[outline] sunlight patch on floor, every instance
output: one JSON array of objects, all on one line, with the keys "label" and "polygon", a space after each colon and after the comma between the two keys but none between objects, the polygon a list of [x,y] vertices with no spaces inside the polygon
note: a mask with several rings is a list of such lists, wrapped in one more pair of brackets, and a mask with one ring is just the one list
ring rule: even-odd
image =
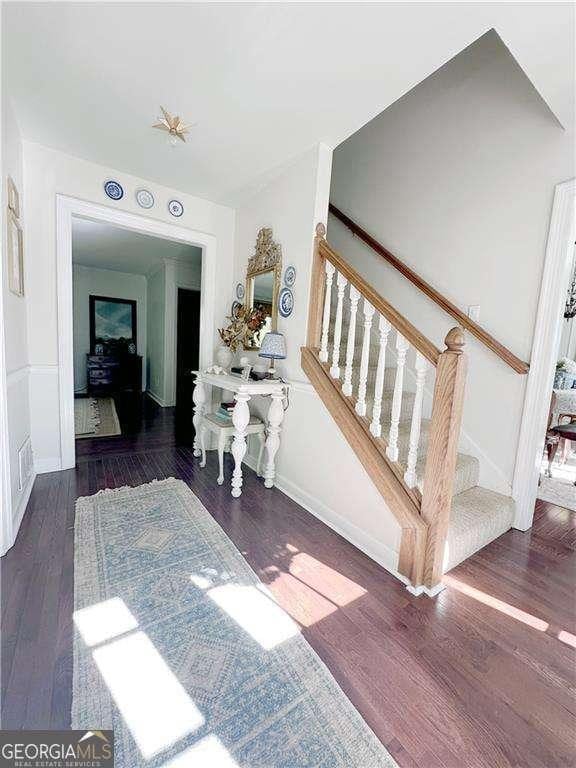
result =
[{"label": "sunlight patch on floor", "polygon": [[304,552],[300,552],[292,558],[289,568],[289,572],[337,605],[344,606],[368,593],[367,590],[336,570],[328,566],[321,561]]},{"label": "sunlight patch on floor", "polygon": [[161,768],[200,768],[241,768],[216,736],[212,735],[203,739],[168,762],[163,764]]},{"label": "sunlight patch on floor", "polygon": [[195,731],[204,724],[204,718],[146,634],[140,631],[104,645],[93,652],[93,657],[121,715],[134,738],[143,757],[147,759],[170,747],[183,737]]},{"label": "sunlight patch on floor", "polygon": [[116,597],[75,611],[73,615],[73,620],[87,646],[91,647],[138,628],[138,622],[121,598]]},{"label": "sunlight patch on floor", "polygon": [[475,588],[463,582],[448,574],[443,576],[443,582],[448,586],[453,588],[466,595],[498,611],[539,631],[545,632],[550,625],[545,621]]},{"label": "sunlight patch on floor", "polygon": [[297,577],[289,573],[279,571],[269,589],[278,597],[281,596],[282,607],[300,626],[305,627],[311,626],[337,611],[339,607]]},{"label": "sunlight patch on floor", "polygon": [[562,642],[575,648],[576,648],[576,636],[573,634],[564,630],[561,630],[558,635],[558,639]]}]

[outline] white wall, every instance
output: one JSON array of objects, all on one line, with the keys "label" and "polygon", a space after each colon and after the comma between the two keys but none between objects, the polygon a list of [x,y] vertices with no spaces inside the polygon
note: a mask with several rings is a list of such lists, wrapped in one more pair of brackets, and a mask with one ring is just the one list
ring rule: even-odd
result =
[{"label": "white wall", "polygon": [[[322,145],[301,156],[255,193],[247,197],[237,210],[237,235],[234,279],[227,283],[229,302],[233,297],[235,282],[244,281],[248,258],[252,255],[258,230],[263,226],[272,227],[274,236],[283,248],[283,266],[294,264],[298,275],[294,288],[295,308],[291,317],[278,320],[278,330],[286,335],[288,359],[278,363],[279,373],[291,380],[290,405],[286,411],[277,463],[277,485],[282,489],[389,569],[396,570],[400,531],[398,524],[316,393],[304,376],[300,366],[300,347],[305,345],[313,238],[316,223],[326,220],[330,179],[331,152]],[[252,407],[264,414],[269,401],[253,402]],[[255,353],[249,353],[254,360],[258,359]]]},{"label": "white wall", "polygon": [[[491,34],[453,60],[337,148],[334,154],[331,200],[461,308],[480,304],[480,324],[522,359],[529,360],[554,186],[574,174],[573,135],[562,129],[502,44]],[[481,459],[481,484],[509,493],[513,475],[526,378],[519,376],[468,334],[469,369],[464,417],[464,447]],[[456,323],[330,216],[327,239],[389,300],[441,348],[446,331]]]},{"label": "white wall", "polygon": [[147,331],[148,335],[147,356],[147,383],[146,388],[161,405],[165,404],[164,368],[165,358],[165,315],[166,311],[165,298],[165,274],[164,265],[161,265],[154,273],[148,276],[147,283]]},{"label": "white wall", "polygon": [[[24,142],[24,166],[25,186],[28,300],[27,307],[30,359],[32,366],[32,433],[37,465],[42,472],[57,469],[61,466],[58,387],[58,351],[56,257],[56,197],[58,193],[144,216],[134,199],[134,190],[140,186],[149,187],[156,199],[156,206],[146,216],[215,236],[217,244],[215,257],[219,274],[224,275],[232,272],[235,215],[232,209],[190,196],[162,186],[32,143]],[[103,191],[103,181],[114,177],[124,186],[125,198],[115,203],[107,198]],[[184,204],[184,216],[175,220],[167,211],[167,201],[174,196]],[[216,313],[221,316],[228,301],[223,292],[216,291]],[[217,344],[216,329],[212,343]]]},{"label": "white wall", "polygon": [[[7,418],[7,434],[2,435],[1,450],[7,453],[9,478],[9,489],[2,514],[7,514],[11,518],[2,521],[2,539],[0,549],[4,549],[12,544],[28,498],[33,480],[33,475],[25,487],[19,489],[19,474],[18,451],[30,437],[29,379],[30,375],[28,347],[26,310],[30,300],[29,287],[25,278],[25,294],[22,298],[9,291],[5,258],[3,258],[2,281],[3,327],[5,352],[6,400],[2,405],[5,409],[4,414]],[[19,129],[10,101],[5,97],[3,88],[2,115],[2,193],[1,197],[2,215],[2,252],[4,256],[7,252],[5,208],[6,202],[7,176],[12,178],[20,194],[20,225],[26,221],[26,208],[23,191],[22,145]],[[24,239],[24,258],[27,262],[27,243]]]},{"label": "white wall", "polygon": [[118,271],[88,267],[73,263],[74,357],[74,384],[75,392],[85,392],[87,383],[86,370],[86,356],[90,351],[90,324],[89,297],[92,295],[135,300],[137,309],[137,352],[143,358],[142,383],[143,390],[146,386],[147,332],[147,314],[146,310],[147,296],[146,276],[131,274]]},{"label": "white wall", "polygon": [[[237,209],[237,224],[235,277],[233,283],[228,284],[226,316],[234,298],[234,289],[237,282],[245,283],[248,259],[253,255],[258,231],[265,226],[272,228],[274,239],[282,246],[283,268],[292,263],[296,268],[297,278],[293,291],[295,306],[293,314],[288,318],[278,317],[278,330],[286,336],[288,358],[279,366],[290,379],[303,380],[300,364],[300,346],[305,343],[308,308],[310,261],[316,222],[325,219],[326,213],[331,157],[330,151],[322,145],[306,153],[283,169],[273,181],[269,182],[255,194],[249,195]],[[258,360],[256,353],[249,353],[252,360]]]}]

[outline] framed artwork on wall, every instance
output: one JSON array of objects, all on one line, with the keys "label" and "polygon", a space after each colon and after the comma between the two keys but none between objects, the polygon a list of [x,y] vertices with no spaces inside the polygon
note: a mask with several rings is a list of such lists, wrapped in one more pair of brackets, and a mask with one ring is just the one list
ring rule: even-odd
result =
[{"label": "framed artwork on wall", "polygon": [[136,350],[137,327],[137,300],[124,299],[90,295],[89,300],[90,324],[90,350],[94,355],[96,345],[102,345],[106,354],[127,354],[130,348]]},{"label": "framed artwork on wall", "polygon": [[22,230],[13,210],[9,208],[7,211],[7,247],[8,269],[8,281],[10,291],[19,296],[24,296],[24,278],[23,255],[23,243]]}]

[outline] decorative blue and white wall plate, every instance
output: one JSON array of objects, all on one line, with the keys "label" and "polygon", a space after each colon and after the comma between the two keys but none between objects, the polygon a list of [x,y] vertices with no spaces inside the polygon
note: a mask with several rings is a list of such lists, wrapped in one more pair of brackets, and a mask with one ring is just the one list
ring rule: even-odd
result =
[{"label": "decorative blue and white wall plate", "polygon": [[292,313],[294,306],[294,299],[292,291],[289,288],[285,287],[281,289],[279,294],[278,305],[279,312],[282,317],[289,317]]},{"label": "decorative blue and white wall plate", "polygon": [[241,309],[243,305],[240,301],[234,301],[232,302],[231,313],[232,318],[236,319],[238,314],[239,309]]},{"label": "decorative blue and white wall plate", "polygon": [[153,207],[155,201],[153,194],[149,190],[142,188],[136,190],[135,195],[136,200],[139,206],[145,209],[149,209]]},{"label": "decorative blue and white wall plate", "polygon": [[296,278],[296,268],[292,265],[288,265],[284,272],[284,283],[287,287],[291,288],[294,286]]},{"label": "decorative blue and white wall plate", "polygon": [[239,301],[243,301],[245,294],[245,289],[244,284],[239,282],[236,287],[236,296]]},{"label": "decorative blue and white wall plate", "polygon": [[104,190],[107,196],[114,200],[119,200],[124,196],[124,191],[120,183],[114,180],[107,180],[104,184]]},{"label": "decorative blue and white wall plate", "polygon": [[168,209],[170,214],[176,217],[181,217],[184,211],[182,203],[177,200],[170,200],[168,204]]}]

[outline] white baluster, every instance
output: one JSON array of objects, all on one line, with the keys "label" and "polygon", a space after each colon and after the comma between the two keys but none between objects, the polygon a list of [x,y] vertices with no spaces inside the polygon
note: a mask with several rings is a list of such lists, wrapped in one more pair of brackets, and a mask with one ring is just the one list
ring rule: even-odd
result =
[{"label": "white baluster", "polygon": [[397,366],[391,413],[391,421],[387,451],[387,456],[393,461],[398,461],[398,427],[400,418],[402,401],[403,387],[403,378],[406,355],[409,345],[406,339],[397,331],[396,342]]},{"label": "white baluster", "polygon": [[381,437],[381,426],[380,421],[383,390],[384,384],[387,342],[389,333],[391,329],[391,325],[384,316],[380,315],[378,327],[379,329],[379,352],[375,384],[374,397],[374,403],[370,428],[371,433],[376,437]]},{"label": "white baluster", "polygon": [[343,298],[347,280],[341,273],[337,273],[337,307],[333,343],[333,352],[332,365],[330,369],[330,373],[332,377],[338,379],[340,376],[340,370],[339,363],[342,323]]},{"label": "white baluster", "polygon": [[352,379],[353,361],[355,349],[355,335],[357,308],[360,294],[354,286],[350,285],[349,293],[350,307],[349,329],[348,330],[346,356],[346,362],[344,378],[342,389],[343,393],[349,397],[352,393]]},{"label": "white baluster", "polygon": [[420,436],[423,398],[426,374],[428,366],[427,361],[421,353],[417,351],[415,364],[416,376],[416,390],[412,414],[409,448],[407,463],[407,467],[404,477],[407,484],[410,488],[414,487],[416,483],[416,474],[415,470],[417,462]]},{"label": "white baluster", "polygon": [[374,307],[364,298],[363,304],[364,324],[364,331],[361,358],[360,375],[358,393],[358,397],[355,408],[356,412],[363,417],[366,413],[366,404],[365,400],[370,348],[370,333],[374,311]]},{"label": "white baluster", "polygon": [[328,349],[328,345],[330,318],[330,313],[331,295],[333,276],[336,268],[327,260],[325,260],[325,270],[326,276],[325,291],[323,315],[321,341],[321,346],[319,356],[321,362],[327,362],[329,357]]}]

